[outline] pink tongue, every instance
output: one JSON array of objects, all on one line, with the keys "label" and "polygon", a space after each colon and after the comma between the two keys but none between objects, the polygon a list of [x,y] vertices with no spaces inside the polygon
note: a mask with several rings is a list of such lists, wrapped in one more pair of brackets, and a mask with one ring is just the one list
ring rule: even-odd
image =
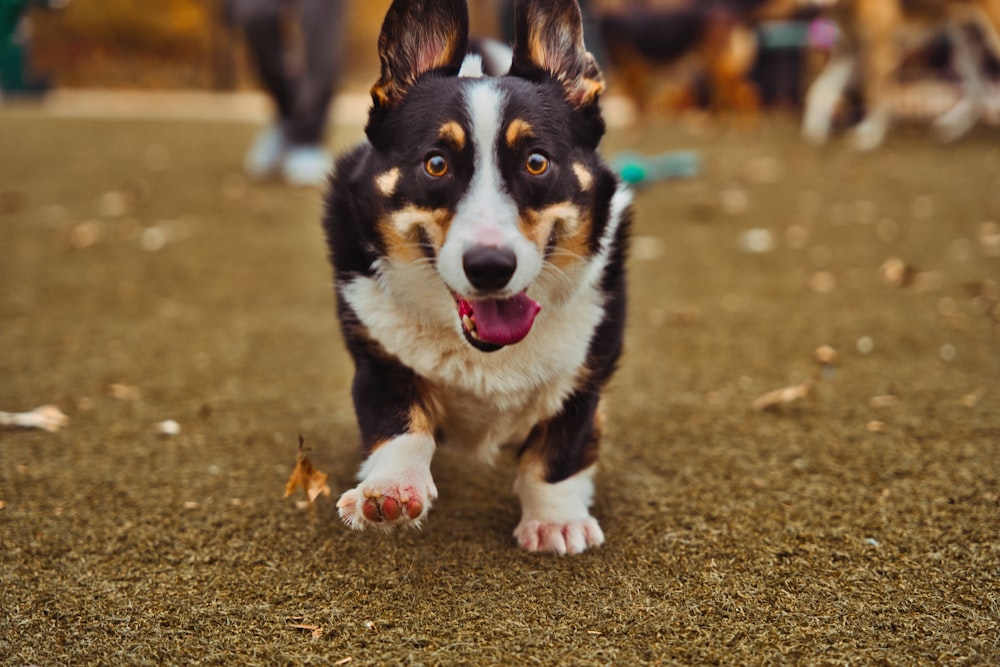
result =
[{"label": "pink tongue", "polygon": [[504,345],[516,343],[523,339],[529,332],[537,315],[542,307],[523,293],[506,300],[480,300],[472,302],[477,332],[482,341],[493,344]]}]

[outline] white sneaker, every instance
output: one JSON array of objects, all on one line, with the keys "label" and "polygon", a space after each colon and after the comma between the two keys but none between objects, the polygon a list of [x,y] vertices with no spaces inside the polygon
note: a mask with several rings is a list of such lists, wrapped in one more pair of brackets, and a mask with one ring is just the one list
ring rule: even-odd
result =
[{"label": "white sneaker", "polygon": [[244,170],[251,179],[258,180],[264,180],[278,175],[288,147],[282,130],[279,125],[272,125],[259,133],[247,152],[244,161]]},{"label": "white sneaker", "polygon": [[319,146],[297,146],[291,148],[286,152],[282,166],[283,175],[287,184],[297,187],[314,187],[321,188],[326,185],[333,166],[333,158],[329,151]]}]

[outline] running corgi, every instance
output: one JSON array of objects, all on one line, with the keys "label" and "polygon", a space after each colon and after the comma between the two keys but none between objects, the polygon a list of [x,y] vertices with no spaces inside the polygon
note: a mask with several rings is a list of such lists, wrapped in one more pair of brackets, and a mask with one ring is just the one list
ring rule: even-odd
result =
[{"label": "running corgi", "polygon": [[382,77],[374,85],[366,142],[337,160],[324,223],[333,267],[342,333],[355,365],[353,396],[364,459],[356,487],[342,494],[337,505],[343,522],[355,529],[421,526],[438,492],[429,467],[438,443],[465,449],[490,462],[504,448],[513,451],[519,462],[514,487],[523,512],[513,536],[524,550],[575,554],[604,543],[603,531],[589,512],[602,427],[601,393],[621,354],[625,316],[625,260],[631,196],[595,152],[605,129],[597,101],[604,88],[602,74],[584,46],[580,10],[575,0],[519,0],[516,7],[516,40],[509,74],[487,78],[475,57],[467,58],[468,16],[464,0],[394,0],[378,38]]}]

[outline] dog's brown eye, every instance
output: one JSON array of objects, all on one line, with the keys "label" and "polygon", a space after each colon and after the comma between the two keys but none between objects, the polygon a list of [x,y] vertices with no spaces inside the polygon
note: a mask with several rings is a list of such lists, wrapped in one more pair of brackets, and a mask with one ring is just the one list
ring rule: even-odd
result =
[{"label": "dog's brown eye", "polygon": [[444,156],[437,154],[432,154],[426,158],[424,165],[426,173],[434,177],[442,177],[448,173],[448,163]]},{"label": "dog's brown eye", "polygon": [[544,174],[549,169],[549,160],[542,153],[533,153],[528,156],[525,165],[529,174],[536,176]]}]

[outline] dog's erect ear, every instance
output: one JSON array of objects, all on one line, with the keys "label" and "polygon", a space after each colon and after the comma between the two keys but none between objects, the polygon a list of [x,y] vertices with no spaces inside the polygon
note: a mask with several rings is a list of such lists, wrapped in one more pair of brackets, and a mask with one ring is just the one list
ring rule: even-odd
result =
[{"label": "dog's erect ear", "polygon": [[467,51],[469,18],[465,0],[394,0],[384,20],[378,43],[378,49],[381,62],[381,79],[370,89],[375,106],[394,107],[401,102],[409,88],[420,75],[432,70],[443,68],[458,72]]},{"label": "dog's erect ear", "polygon": [[604,89],[603,77],[592,55],[587,52],[584,42],[581,13],[577,0],[517,0],[515,7],[515,40],[513,62],[510,74],[536,80],[540,71],[553,76],[562,84],[568,101],[578,109],[594,104]]}]

